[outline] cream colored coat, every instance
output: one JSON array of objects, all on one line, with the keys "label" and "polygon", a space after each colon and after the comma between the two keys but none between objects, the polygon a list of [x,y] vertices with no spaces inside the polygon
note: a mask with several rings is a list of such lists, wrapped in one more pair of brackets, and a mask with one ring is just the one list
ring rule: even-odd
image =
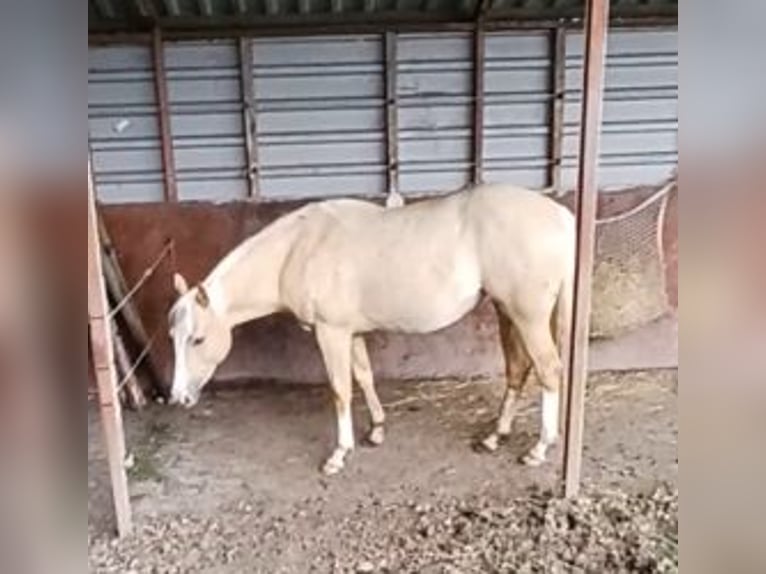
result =
[{"label": "cream colored coat", "polygon": [[232,251],[199,286],[189,289],[179,275],[175,283],[181,297],[171,312],[171,332],[175,342],[176,366],[172,393],[174,400],[190,406],[197,402],[201,389],[230,350],[232,327],[278,311],[290,311],[302,325],[315,332],[334,393],[338,419],[338,445],[324,466],[325,473],[335,473],[343,467],[345,455],[354,447],[350,407],[352,374],[364,392],[372,417],[371,443],[382,444],[384,414],[375,391],[363,335],[374,330],[426,334],[443,328],[462,318],[487,294],[497,306],[508,374],[507,390],[496,431],[482,443],[491,450],[510,432],[513,404],[531,363],[544,387],[543,426],[540,439],[525,460],[532,465],[543,461],[547,447],[556,440],[561,362],[550,325],[558,324],[558,337],[566,330],[567,321],[555,318],[569,318],[575,248],[574,221],[570,211],[541,194],[509,185],[482,185],[465,191],[400,207],[385,208],[367,201],[342,199],[312,203],[279,219]]}]

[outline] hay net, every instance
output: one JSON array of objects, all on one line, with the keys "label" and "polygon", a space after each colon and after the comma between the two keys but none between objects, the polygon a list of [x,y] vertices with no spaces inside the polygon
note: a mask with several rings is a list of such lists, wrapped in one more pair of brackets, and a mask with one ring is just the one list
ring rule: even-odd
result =
[{"label": "hay net", "polygon": [[617,215],[598,219],[596,223],[595,254],[592,283],[592,305],[590,330],[592,338],[609,338],[644,325],[665,315],[670,310],[667,295],[662,231],[668,195],[676,185],[675,174],[655,192],[635,207]]}]

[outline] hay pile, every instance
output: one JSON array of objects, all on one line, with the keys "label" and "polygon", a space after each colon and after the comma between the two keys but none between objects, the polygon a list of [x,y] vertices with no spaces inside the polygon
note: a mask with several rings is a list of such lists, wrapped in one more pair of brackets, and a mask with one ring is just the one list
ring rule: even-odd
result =
[{"label": "hay pile", "polygon": [[673,179],[634,208],[614,216],[597,220],[596,224],[595,255],[592,284],[591,338],[611,338],[649,323],[665,315],[670,309],[667,295],[662,232],[668,193],[676,186]]},{"label": "hay pile", "polygon": [[638,253],[621,261],[603,259],[595,261],[592,282],[592,306],[590,323],[591,337],[598,339],[603,338],[611,338],[646,324],[665,315],[669,309],[665,283],[665,273],[659,254],[653,257]]}]

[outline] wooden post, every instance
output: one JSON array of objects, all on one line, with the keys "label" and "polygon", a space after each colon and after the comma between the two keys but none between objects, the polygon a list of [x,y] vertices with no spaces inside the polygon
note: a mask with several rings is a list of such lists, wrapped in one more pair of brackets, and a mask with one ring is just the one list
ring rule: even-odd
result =
[{"label": "wooden post", "polygon": [[169,103],[164,60],[164,50],[161,30],[157,26],[152,33],[152,53],[153,59],[155,95],[158,108],[158,120],[160,132],[162,165],[163,169],[165,200],[171,202],[178,201],[176,174],[173,150],[172,134],[169,110]]},{"label": "wooden post", "polygon": [[574,304],[568,370],[570,384],[566,413],[566,428],[564,440],[564,489],[566,497],[574,497],[579,493],[581,476],[585,400],[587,377],[587,361],[591,299],[591,279],[594,256],[594,239],[598,189],[597,178],[599,152],[600,128],[603,104],[603,89],[609,4],[609,0],[587,0],[585,27],[585,49],[578,185],[576,197],[577,255],[574,291]]},{"label": "wooden post", "polygon": [[385,87],[386,109],[387,149],[388,194],[399,194],[398,134],[397,89],[397,33],[392,31],[387,31],[384,36],[385,40]]},{"label": "wooden post", "polygon": [[111,481],[114,506],[118,533],[121,537],[131,532],[132,522],[126,470],[125,466],[126,452],[121,408],[118,396],[116,366],[110,326],[107,301],[102,269],[101,252],[98,236],[94,193],[90,162],[88,162],[88,309],[89,331],[93,364],[98,389],[99,403]]},{"label": "wooden post", "polygon": [[551,90],[552,98],[551,102],[550,145],[550,162],[548,178],[548,186],[554,188],[556,192],[560,192],[561,188],[564,127],[566,68],[566,31],[564,27],[560,26],[551,31]]},{"label": "wooden post", "polygon": [[473,86],[474,90],[473,147],[473,171],[472,180],[475,185],[483,182],[484,133],[484,88],[486,40],[482,17],[477,22],[474,34],[474,79]]},{"label": "wooden post", "polygon": [[245,139],[247,174],[250,198],[256,198],[260,195],[258,158],[257,149],[257,126],[255,112],[255,102],[253,90],[253,46],[251,38],[241,38],[239,42],[239,55],[241,75],[241,97],[243,104],[243,124]]}]

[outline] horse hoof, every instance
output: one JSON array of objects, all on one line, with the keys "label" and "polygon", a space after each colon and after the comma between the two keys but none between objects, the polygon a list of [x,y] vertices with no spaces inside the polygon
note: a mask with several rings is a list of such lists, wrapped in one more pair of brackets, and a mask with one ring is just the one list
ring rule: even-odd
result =
[{"label": "horse hoof", "polygon": [[322,466],[322,473],[326,476],[332,476],[336,475],[342,471],[344,465],[331,460],[329,460]]},{"label": "horse hoof", "polygon": [[385,433],[384,428],[380,426],[376,426],[370,430],[366,438],[369,446],[376,447],[380,446],[384,443],[385,437]]},{"label": "horse hoof", "polygon": [[480,452],[495,453],[499,448],[501,444],[507,440],[508,435],[502,435],[494,432],[485,438],[475,443],[475,449]]},{"label": "horse hoof", "polygon": [[497,451],[499,447],[499,438],[496,434],[492,434],[487,437],[478,443],[478,446],[483,450],[490,453],[493,453]]},{"label": "horse hoof", "polygon": [[545,459],[537,456],[533,453],[529,453],[524,455],[521,460],[522,464],[528,467],[535,468],[540,466],[545,463]]}]

